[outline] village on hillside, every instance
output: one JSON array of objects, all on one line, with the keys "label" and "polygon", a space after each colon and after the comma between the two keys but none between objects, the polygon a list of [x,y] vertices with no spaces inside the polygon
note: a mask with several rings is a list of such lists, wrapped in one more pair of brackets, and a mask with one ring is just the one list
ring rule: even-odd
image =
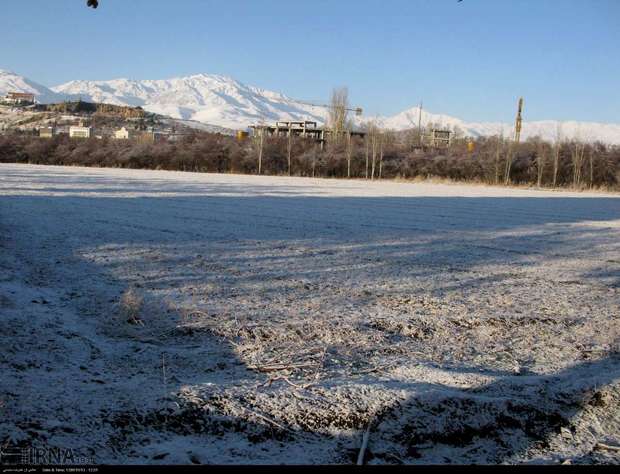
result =
[{"label": "village on hillside", "polygon": [[65,135],[73,139],[107,138],[119,140],[128,140],[147,143],[178,140],[189,133],[190,128],[179,124],[175,124],[163,117],[145,111],[139,107],[128,107],[79,101],[54,104],[41,104],[37,102],[35,94],[18,92],[9,92],[0,99],[0,133],[12,131],[25,135],[43,138]]},{"label": "village on hillside", "polygon": [[[175,141],[191,133],[196,128],[162,116],[148,112],[141,108],[88,102],[80,100],[51,104],[40,104],[33,93],[11,92],[0,98],[0,134],[10,130],[26,135],[43,138],[50,138],[61,135],[74,139],[106,138],[147,143]],[[308,139],[318,143],[323,150],[325,145],[339,135],[349,141],[355,138],[364,139],[368,133],[364,130],[356,130],[350,127],[342,130],[334,130],[315,121],[304,120],[298,121],[288,120],[266,125],[264,123],[252,125],[242,130],[230,130],[222,128],[220,133],[235,136],[240,143],[252,136],[259,140],[269,137],[278,139],[289,137]],[[425,149],[449,149],[455,132],[448,128],[431,126],[420,137],[418,151]],[[1,121],[3,116],[12,117],[12,121]],[[473,150],[473,142],[468,142],[469,148]],[[361,115],[361,109],[356,110]]]}]

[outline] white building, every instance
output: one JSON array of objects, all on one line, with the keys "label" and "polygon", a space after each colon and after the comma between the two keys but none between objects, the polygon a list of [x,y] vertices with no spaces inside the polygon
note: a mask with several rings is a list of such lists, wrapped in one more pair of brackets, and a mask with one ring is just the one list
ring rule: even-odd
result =
[{"label": "white building", "polygon": [[35,103],[35,97],[33,93],[8,92],[2,100],[3,103],[14,105],[30,105]]},{"label": "white building", "polygon": [[129,130],[124,127],[122,127],[122,128],[114,132],[114,138],[116,139],[123,140],[127,140],[134,137],[134,132],[131,130]]},{"label": "white building", "polygon": [[90,138],[92,133],[92,127],[78,126],[71,126],[69,129],[69,134],[71,138]]},{"label": "white building", "polygon": [[54,127],[49,126],[47,127],[43,127],[39,128],[39,137],[44,138],[51,138],[55,135],[55,131],[56,132]]}]

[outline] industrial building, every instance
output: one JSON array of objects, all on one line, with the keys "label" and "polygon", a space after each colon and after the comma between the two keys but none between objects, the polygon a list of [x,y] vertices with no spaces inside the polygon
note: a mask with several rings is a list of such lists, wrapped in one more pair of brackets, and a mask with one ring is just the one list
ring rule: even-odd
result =
[{"label": "industrial building", "polygon": [[[309,121],[280,121],[272,125],[254,125],[250,127],[254,135],[262,136],[281,137],[295,136],[312,139],[319,143],[323,146],[326,141],[331,137],[333,131],[328,128],[322,128],[318,126],[317,122]],[[367,133],[359,131],[346,131],[342,133],[348,134],[352,137],[359,137],[364,138]]]}]

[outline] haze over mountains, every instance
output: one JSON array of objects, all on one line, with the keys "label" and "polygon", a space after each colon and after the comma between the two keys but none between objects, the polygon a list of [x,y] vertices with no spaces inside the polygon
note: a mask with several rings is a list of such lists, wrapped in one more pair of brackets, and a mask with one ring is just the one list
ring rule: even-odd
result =
[{"label": "haze over mountains", "polygon": [[[51,88],[10,72],[0,70],[0,96],[9,91],[34,93],[41,104],[80,98],[87,101],[142,107],[147,111],[179,119],[196,121],[206,124],[235,129],[244,129],[251,124],[281,120],[311,120],[324,123],[327,113],[327,109],[302,103],[277,92],[270,91],[247,85],[228,77],[217,75],[201,74],[164,80],[139,80],[119,79],[107,81],[73,81]],[[612,144],[620,144],[620,124],[610,124],[587,122],[545,120],[547,121],[524,122],[522,136],[526,138],[538,135],[548,140],[555,140],[559,124],[563,138],[571,139],[576,138],[588,141],[600,141]],[[512,123],[484,122],[467,122],[448,115],[435,114],[422,110],[422,125],[437,124],[453,129],[458,128],[467,136],[511,135],[513,127]],[[385,117],[355,117],[354,121],[359,125],[373,118],[386,128],[404,130],[417,126],[419,114],[417,106],[393,116]]]}]

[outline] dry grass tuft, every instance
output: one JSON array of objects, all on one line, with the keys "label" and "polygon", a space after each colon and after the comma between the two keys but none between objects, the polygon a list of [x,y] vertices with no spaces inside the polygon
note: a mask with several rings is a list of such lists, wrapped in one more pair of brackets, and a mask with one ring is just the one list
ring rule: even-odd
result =
[{"label": "dry grass tuft", "polygon": [[120,315],[128,324],[144,326],[144,323],[140,316],[144,301],[143,297],[134,287],[130,287],[121,296],[119,304]]}]

